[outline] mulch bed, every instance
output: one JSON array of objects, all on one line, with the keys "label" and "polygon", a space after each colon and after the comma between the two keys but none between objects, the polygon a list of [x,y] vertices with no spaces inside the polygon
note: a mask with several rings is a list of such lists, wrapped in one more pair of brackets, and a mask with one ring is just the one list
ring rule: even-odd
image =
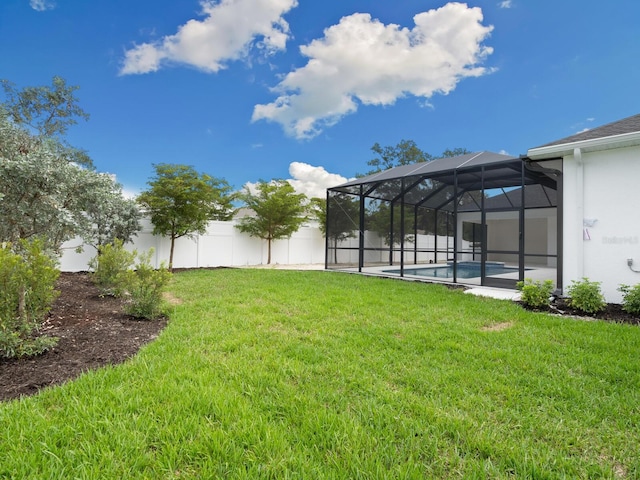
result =
[{"label": "mulch bed", "polygon": [[536,309],[527,308],[523,303],[519,302],[523,307],[533,311],[540,311],[552,314],[570,317],[575,317],[583,319],[594,319],[617,323],[623,323],[635,325],[640,325],[640,317],[631,314],[624,311],[621,305],[617,304],[607,304],[603,310],[595,314],[587,314],[568,305],[567,300],[563,298],[555,298],[551,303],[550,308]]},{"label": "mulch bed", "polygon": [[[141,346],[155,339],[167,323],[166,319],[149,321],[138,320],[123,313],[122,300],[110,297],[101,297],[87,273],[62,273],[58,281],[57,288],[60,292],[43,327],[43,333],[60,338],[54,349],[35,357],[9,360],[0,358],[0,401],[33,394],[44,387],[61,384],[78,376],[85,371],[111,364],[118,364],[137,353]],[[546,313],[640,325],[640,319],[623,311],[620,305],[609,304],[603,312],[590,316],[570,308],[563,299],[556,299]]]},{"label": "mulch bed", "polygon": [[17,359],[0,359],[0,401],[33,394],[44,387],[61,384],[78,376],[83,372],[110,364],[118,364],[137,353],[141,346],[155,339],[168,322],[165,318],[151,321],[136,319],[123,313],[122,300],[111,297],[100,297],[98,290],[91,281],[87,273],[62,273],[56,287],[60,292],[42,329],[41,333],[60,338],[55,347],[39,356]]}]

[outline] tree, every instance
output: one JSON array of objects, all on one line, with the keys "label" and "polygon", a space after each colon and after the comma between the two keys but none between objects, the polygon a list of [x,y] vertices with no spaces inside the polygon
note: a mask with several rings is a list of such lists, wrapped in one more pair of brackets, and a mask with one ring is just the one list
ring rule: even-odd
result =
[{"label": "tree", "polygon": [[421,150],[413,140],[402,140],[395,146],[388,146],[382,147],[376,142],[370,149],[378,156],[366,162],[372,169],[368,171],[365,175],[369,175],[398,166],[424,162],[434,158],[428,153]]},{"label": "tree", "polygon": [[173,164],[158,164],[154,166],[156,174],[148,183],[150,189],[139,195],[138,202],[148,213],[154,226],[154,234],[168,236],[171,241],[169,263],[169,270],[172,271],[175,240],[182,237],[190,237],[196,234],[203,234],[206,230],[207,224],[213,220],[230,220],[235,212],[232,205],[233,197],[231,193],[231,188],[225,180],[213,177],[203,173],[198,173],[192,166]]},{"label": "tree", "polygon": [[142,216],[137,202],[133,199],[128,199],[124,197],[121,186],[110,175],[101,174],[96,180],[92,195],[93,199],[85,208],[85,213],[89,221],[89,226],[82,234],[84,241],[95,248],[99,253],[101,248],[118,240],[124,243],[132,242],[132,238],[142,229],[140,221]]},{"label": "tree", "polygon": [[76,117],[88,120],[89,116],[78,104],[74,92],[80,88],[76,86],[67,86],[66,81],[58,76],[54,76],[51,86],[26,87],[21,90],[17,90],[14,84],[5,79],[0,80],[7,99],[4,103],[8,114],[12,121],[19,125],[26,125],[37,131],[39,135],[47,137],[62,136],[66,133],[68,127],[77,123]]},{"label": "tree", "polygon": [[271,249],[272,241],[284,238],[289,238],[307,220],[306,213],[306,195],[296,193],[293,187],[286,180],[274,180],[270,182],[260,181],[257,185],[255,195],[246,185],[239,197],[244,203],[256,215],[243,217],[237,227],[241,231],[247,233],[251,236],[260,238],[268,241],[268,264],[271,264]]},{"label": "tree", "polygon": [[5,79],[0,80],[5,96],[5,100],[1,105],[2,115],[6,116],[15,125],[23,128],[28,139],[24,138],[20,148],[21,153],[26,153],[46,139],[49,143],[49,148],[54,150],[56,155],[76,164],[91,168],[93,164],[89,156],[84,150],[73,147],[65,141],[64,137],[69,127],[76,124],[78,118],[88,120],[89,116],[78,104],[74,92],[80,88],[76,86],[68,86],[63,78],[54,75],[51,86],[26,87],[19,91],[13,83]]},{"label": "tree", "polygon": [[58,139],[46,137],[34,138],[31,134],[18,126],[0,112],[0,195],[3,207],[0,211],[0,242],[16,242],[21,239],[29,240],[41,238],[46,250],[57,252],[62,243],[76,236],[87,236],[92,226],[92,218],[88,211],[102,205],[112,192],[106,191],[101,187],[109,178],[102,174],[75,164],[62,154]]}]

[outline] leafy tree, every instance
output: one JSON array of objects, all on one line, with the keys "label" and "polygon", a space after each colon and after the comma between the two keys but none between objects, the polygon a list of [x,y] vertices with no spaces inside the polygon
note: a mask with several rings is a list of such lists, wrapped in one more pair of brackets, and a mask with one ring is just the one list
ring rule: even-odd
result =
[{"label": "leafy tree", "polygon": [[[3,207],[0,211],[0,241],[16,243],[20,239],[42,238],[46,250],[58,251],[62,243],[78,235],[83,236],[91,229],[91,218],[86,211],[102,203],[98,200],[103,192],[99,187],[105,183],[105,175],[73,164],[65,155],[60,155],[59,142],[55,139],[44,137],[35,141],[33,136],[0,114],[0,187]],[[27,145],[27,149],[20,148]]]},{"label": "leafy tree", "polygon": [[[22,139],[20,146],[20,152],[25,154],[48,138],[49,148],[54,154],[76,164],[92,168],[93,162],[84,150],[73,147],[64,140],[64,136],[70,126],[76,124],[78,118],[86,120],[90,117],[78,104],[74,92],[80,88],[76,86],[68,86],[63,78],[54,75],[51,86],[26,87],[19,91],[13,83],[5,79],[0,81],[4,93],[5,99],[0,106],[2,111],[0,115],[6,116],[13,124],[24,129],[25,134]],[[0,138],[0,145],[4,142]]]},{"label": "leafy tree", "polygon": [[441,158],[453,157],[467,154],[472,153],[465,148],[461,148],[459,147],[457,148],[451,149],[447,149],[441,154]]},{"label": "leafy tree", "polygon": [[63,78],[54,75],[51,86],[26,87],[21,90],[17,90],[14,84],[5,79],[0,80],[6,97],[5,107],[9,116],[14,123],[21,125],[27,125],[35,130],[42,136],[49,137],[65,134],[69,126],[76,124],[78,118],[88,120],[89,116],[78,104],[74,92],[80,88],[76,86],[68,86]]},{"label": "leafy tree", "polygon": [[402,140],[395,146],[387,146],[383,147],[377,142],[370,148],[377,156],[366,163],[373,168],[364,175],[371,175],[394,167],[429,161],[434,158],[430,154],[421,150],[413,140]]},{"label": "leafy tree", "polygon": [[257,185],[255,195],[246,185],[239,197],[244,203],[256,215],[243,217],[237,227],[241,231],[262,239],[268,241],[268,264],[271,264],[271,241],[289,237],[296,232],[306,219],[306,196],[302,194],[297,194],[292,186],[286,180],[274,180],[270,182],[260,181]]},{"label": "leafy tree", "polygon": [[231,188],[225,180],[213,177],[203,173],[198,173],[192,166],[173,164],[158,164],[154,166],[156,174],[148,183],[150,189],[142,193],[138,198],[139,203],[149,215],[154,226],[154,234],[169,236],[171,241],[168,271],[172,271],[175,240],[182,237],[190,237],[195,234],[203,234],[206,230],[207,224],[213,220],[230,220],[235,212],[232,206],[233,197],[231,193]]},{"label": "leafy tree", "polygon": [[92,201],[85,206],[85,212],[90,224],[83,234],[84,241],[98,250],[105,245],[112,244],[117,240],[127,244],[141,229],[141,213],[137,202],[133,199],[128,199],[124,197],[121,186],[110,175],[102,174],[96,179],[92,194]]}]

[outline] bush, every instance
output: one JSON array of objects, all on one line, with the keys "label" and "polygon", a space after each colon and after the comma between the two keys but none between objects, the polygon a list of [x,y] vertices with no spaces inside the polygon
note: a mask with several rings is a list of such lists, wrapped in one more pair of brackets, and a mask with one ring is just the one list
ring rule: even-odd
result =
[{"label": "bush", "polygon": [[570,306],[586,313],[593,314],[603,310],[605,308],[606,304],[604,297],[600,289],[600,282],[592,282],[585,278],[584,278],[580,281],[572,281],[572,284],[567,288],[569,298],[568,302]]},{"label": "bush", "polygon": [[152,267],[150,260],[153,250],[149,250],[146,254],[139,254],[139,262],[136,266],[135,270],[126,272],[121,276],[123,289],[127,292],[129,298],[125,308],[125,312],[135,317],[139,318],[152,319],[160,317],[164,314],[164,302],[162,298],[163,291],[168,284],[171,278],[171,273],[163,266],[157,270]]},{"label": "bush", "polygon": [[516,284],[517,289],[522,292],[521,299],[526,306],[533,308],[539,308],[548,307],[550,303],[550,298],[555,284],[551,280],[537,281],[528,278],[523,282],[521,281]]},{"label": "bush", "polygon": [[130,252],[124,249],[122,240],[117,240],[113,243],[99,247],[97,256],[91,259],[89,263],[90,270],[93,270],[92,277],[93,282],[98,286],[101,295],[110,295],[118,297],[122,295],[122,282],[120,277],[126,272],[133,267],[137,253],[136,251]]},{"label": "bush", "polygon": [[624,284],[617,289],[623,294],[623,298],[622,309],[627,312],[634,315],[640,315],[640,283],[632,287]]},{"label": "bush", "polygon": [[39,337],[35,336],[58,293],[54,288],[59,274],[54,260],[44,253],[42,243],[38,241],[30,242],[23,241],[15,246],[8,244],[0,244],[0,357],[10,358],[41,353],[55,345],[57,339],[50,337]]}]

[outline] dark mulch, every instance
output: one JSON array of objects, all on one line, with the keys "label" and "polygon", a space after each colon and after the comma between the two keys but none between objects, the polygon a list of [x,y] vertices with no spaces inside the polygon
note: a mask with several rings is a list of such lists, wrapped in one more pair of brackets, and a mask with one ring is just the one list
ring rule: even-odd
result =
[{"label": "dark mulch", "polygon": [[[617,323],[623,323],[635,325],[640,325],[640,317],[626,312],[622,309],[622,305],[616,304],[607,304],[604,310],[594,314],[587,314],[568,305],[567,299],[561,298],[555,298],[547,309],[530,309],[564,316],[577,317],[585,319],[594,319]],[[527,307],[522,304],[523,308]]]},{"label": "dark mulch", "polygon": [[135,354],[141,346],[156,338],[167,323],[166,319],[148,321],[135,319],[123,313],[122,300],[111,297],[100,297],[97,289],[86,273],[62,273],[56,287],[60,292],[42,329],[42,333],[60,338],[57,345],[51,350],[41,355],[29,358],[7,360],[0,358],[0,400],[7,400],[35,393],[42,388],[63,383],[78,376],[86,371],[110,364],[118,364]]}]

